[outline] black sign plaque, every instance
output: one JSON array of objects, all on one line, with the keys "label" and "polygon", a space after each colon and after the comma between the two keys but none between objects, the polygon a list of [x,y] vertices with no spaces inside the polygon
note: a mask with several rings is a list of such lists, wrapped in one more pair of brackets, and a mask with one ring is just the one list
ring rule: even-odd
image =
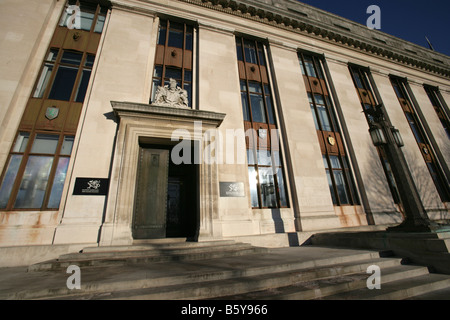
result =
[{"label": "black sign plaque", "polygon": [[76,178],[75,184],[73,192],[73,195],[95,195],[93,196],[107,195],[109,184],[109,179],[99,178]]},{"label": "black sign plaque", "polygon": [[243,182],[220,182],[220,196],[223,197],[245,197],[245,193],[244,184]]}]

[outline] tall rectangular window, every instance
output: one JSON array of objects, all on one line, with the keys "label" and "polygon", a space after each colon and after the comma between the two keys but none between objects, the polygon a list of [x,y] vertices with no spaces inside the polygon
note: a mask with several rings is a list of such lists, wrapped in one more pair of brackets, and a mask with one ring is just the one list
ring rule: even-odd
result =
[{"label": "tall rectangular window", "polygon": [[275,115],[273,107],[272,94],[267,71],[264,44],[258,41],[236,37],[236,47],[239,72],[244,125],[247,135],[246,141],[249,179],[250,184],[251,202],[253,208],[279,208],[288,207],[288,200],[281,151]]},{"label": "tall rectangular window", "polygon": [[155,102],[155,96],[158,86],[164,86],[168,85],[171,78],[177,81],[177,85],[181,88],[187,91],[189,107],[192,107],[193,59],[194,35],[194,27],[188,24],[167,20],[161,19],[159,25],[155,63],[151,93],[150,103]]},{"label": "tall rectangular window", "polygon": [[397,77],[391,76],[390,79],[394,90],[413,134],[434,182],[442,201],[450,201],[450,188],[444,174],[440,168],[439,164],[431,146],[428,138],[419,120],[417,113],[415,112],[409,92],[406,80]]},{"label": "tall rectangular window", "polygon": [[445,114],[444,108],[441,102],[440,95],[438,88],[433,87],[425,85],[424,87],[427,94],[444,129],[446,133],[448,138],[450,139],[450,121],[449,117]]},{"label": "tall rectangular window", "polygon": [[308,96],[311,110],[316,128],[329,185],[330,191],[334,205],[340,206],[347,205],[355,205],[359,204],[359,198],[356,191],[356,187],[349,164],[339,126],[336,117],[334,108],[327,85],[327,81],[324,75],[324,67],[322,59],[317,56],[303,53],[299,53],[298,57]]},{"label": "tall rectangular window", "polygon": [[59,208],[75,136],[83,103],[85,99],[99,41],[106,15],[106,8],[81,1],[72,2],[79,8],[80,22],[77,29],[67,28],[69,21],[75,21],[76,11],[68,12],[66,7],[62,14],[60,23],[56,28],[43,62],[41,69],[23,115],[0,180],[0,210],[55,210]]},{"label": "tall rectangular window", "polygon": [[[374,83],[373,85],[369,76],[369,69],[353,65],[349,65],[349,70],[353,80],[363,111],[375,108],[379,103],[377,100],[373,90]],[[399,192],[390,164],[384,151],[380,146],[376,147],[376,148],[391,192],[394,201],[400,208],[402,211],[400,200]],[[374,120],[370,114],[365,113],[366,119],[369,126],[372,124]]]}]

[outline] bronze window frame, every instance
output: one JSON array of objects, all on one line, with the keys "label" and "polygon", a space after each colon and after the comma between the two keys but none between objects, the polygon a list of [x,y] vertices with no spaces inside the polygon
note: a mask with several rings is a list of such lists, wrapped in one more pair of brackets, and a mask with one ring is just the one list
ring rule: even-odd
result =
[{"label": "bronze window frame", "polygon": [[[150,103],[154,102],[157,86],[155,80],[161,86],[168,85],[169,78],[166,77],[168,69],[179,69],[182,78],[175,79],[180,88],[185,89],[189,85],[188,96],[189,107],[191,108],[196,104],[192,101],[194,90],[193,86],[194,82],[194,51],[196,28],[194,24],[186,22],[180,22],[176,20],[168,18],[159,18],[158,36],[156,40],[156,50],[154,68],[152,78],[152,84],[150,96]],[[182,25],[182,44],[181,48],[177,46],[169,46],[171,27],[173,25]],[[190,34],[191,38],[190,50],[187,47],[187,39]],[[161,68],[161,75],[156,75],[157,68]],[[190,72],[190,78],[187,76]]]},{"label": "bronze window frame", "polygon": [[439,89],[435,87],[427,85],[424,85],[424,90],[425,90],[436,113],[442,125],[444,130],[446,133],[448,138],[450,139],[450,120],[445,111],[443,104],[442,105]]},{"label": "bronze window frame", "polygon": [[445,175],[442,171],[429,139],[423,127],[413,104],[408,88],[408,84],[406,79],[393,76],[390,76],[390,80],[394,91],[415,139],[421,153],[440,197],[443,202],[450,202],[450,190],[448,182],[446,180]]},{"label": "bronze window frame", "polygon": [[[371,81],[369,68],[351,64],[348,65],[350,74],[362,107],[363,112],[369,108],[374,108],[379,104],[373,88],[376,85]],[[392,196],[395,204],[399,206],[400,212],[402,210],[399,192],[390,164],[384,151],[381,146],[375,146],[380,159],[381,164]],[[364,112],[369,127],[373,121],[373,120],[367,112]]]},{"label": "bronze window frame", "polygon": [[[276,116],[267,67],[268,63],[265,56],[265,49],[266,45],[264,42],[244,36],[236,35],[235,37],[237,58],[238,65],[241,97],[246,103],[249,117],[248,121],[244,119],[244,127],[246,131],[253,128],[251,135],[246,137],[246,142],[247,154],[251,153],[254,163],[249,163],[249,156],[247,157],[248,165],[248,172],[252,167],[256,173],[256,183],[258,199],[258,206],[252,206],[252,209],[268,209],[289,208],[290,206],[282,151],[280,143],[272,145],[272,142],[280,142]],[[276,200],[276,206],[264,206],[262,196],[263,190],[263,186],[261,182],[260,172],[270,168],[274,171],[272,175]],[[264,114],[265,122],[256,122],[253,115],[251,95],[260,96],[264,110]],[[260,164],[258,158],[259,152],[270,152],[270,164]],[[267,134],[266,143],[260,141],[257,136],[260,130],[266,130]],[[258,84],[262,92],[250,92],[251,84]],[[247,60],[246,48],[249,48],[248,55],[253,47],[253,59]],[[246,107],[242,104],[242,108]],[[281,181],[283,185],[279,185]]]},{"label": "bronze window frame", "polygon": [[[337,118],[334,105],[331,98],[323,63],[323,57],[305,52],[298,52],[298,58],[305,85],[309,100],[309,102],[317,132],[318,139],[321,149],[326,173],[329,180],[331,197],[335,206],[353,206],[360,205],[360,201],[352,171],[350,167],[350,162],[346,151],[344,142]],[[342,171],[346,200],[341,197],[339,191],[337,177]],[[338,159],[339,166],[334,166],[333,157]],[[325,114],[328,123],[327,127],[323,122]]]}]

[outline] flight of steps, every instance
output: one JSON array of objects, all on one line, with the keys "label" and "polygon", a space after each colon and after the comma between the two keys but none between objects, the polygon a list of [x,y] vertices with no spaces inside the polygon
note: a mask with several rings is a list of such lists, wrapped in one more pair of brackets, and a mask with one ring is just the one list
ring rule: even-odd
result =
[{"label": "flight of steps", "polygon": [[65,254],[56,259],[32,265],[27,269],[30,271],[40,271],[65,269],[70,265],[76,265],[81,268],[90,267],[103,267],[122,266],[147,263],[209,259],[245,255],[249,254],[267,252],[267,248],[255,247],[245,243],[237,243],[231,240],[200,242],[189,242],[184,238],[169,238],[162,239],[134,241],[133,245],[123,246],[88,247],[77,253]]},{"label": "flight of steps", "polygon": [[[269,300],[346,299],[408,299],[434,297],[450,297],[447,293],[450,287],[450,275],[430,274],[426,267],[405,264],[405,260],[394,256],[389,252],[335,249],[331,255],[328,248],[309,246],[305,247],[274,249],[261,248],[232,241],[219,241],[194,243],[181,240],[166,240],[162,241],[137,243],[128,246],[86,248],[79,253],[64,255],[57,259],[30,266],[27,274],[22,281],[31,283],[28,288],[7,294],[0,293],[0,299],[127,299],[170,300],[186,299]],[[81,270],[81,290],[70,290],[64,285],[68,275],[65,270],[71,265],[78,265]],[[377,265],[381,270],[381,290],[368,290],[367,285],[367,267]],[[41,282],[32,283],[38,278]]]}]

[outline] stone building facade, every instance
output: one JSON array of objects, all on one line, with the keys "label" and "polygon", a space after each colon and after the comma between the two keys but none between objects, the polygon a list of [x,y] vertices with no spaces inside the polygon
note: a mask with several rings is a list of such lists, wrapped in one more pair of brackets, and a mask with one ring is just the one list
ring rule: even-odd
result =
[{"label": "stone building facade", "polygon": [[[398,224],[403,220],[402,207],[392,169],[381,146],[374,146],[369,131],[371,115],[362,111],[382,105],[386,116],[403,138],[402,150],[425,211],[432,220],[448,219],[450,147],[449,107],[450,99],[450,58],[446,56],[293,0],[95,0],[84,1],[42,0],[2,1],[0,13],[2,27],[0,87],[0,245],[3,250],[53,248],[62,252],[91,245],[114,245],[131,244],[138,239],[181,237],[197,240],[234,238],[269,246],[288,245],[289,235],[296,234],[302,243],[313,232],[331,229]],[[183,93],[185,104],[159,103],[158,87],[170,89],[170,78],[175,80],[173,89]]]}]

